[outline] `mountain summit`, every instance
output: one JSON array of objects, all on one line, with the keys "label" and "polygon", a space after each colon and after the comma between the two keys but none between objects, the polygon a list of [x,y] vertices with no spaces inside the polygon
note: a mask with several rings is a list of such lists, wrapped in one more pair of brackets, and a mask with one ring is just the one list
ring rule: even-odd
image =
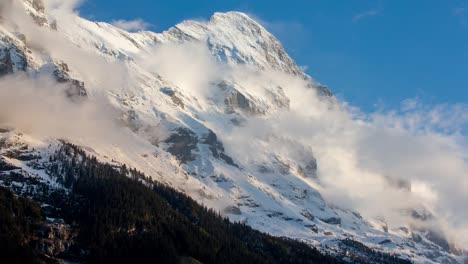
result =
[{"label": "mountain summit", "polygon": [[163,36],[175,41],[187,41],[196,40],[206,42],[215,57],[220,61],[230,63],[244,64],[256,66],[262,69],[271,69],[293,74],[298,75],[302,75],[303,73],[285,51],[280,42],[262,26],[244,13],[236,12],[230,12],[226,13],[215,13],[208,22],[185,21],[166,31]]}]

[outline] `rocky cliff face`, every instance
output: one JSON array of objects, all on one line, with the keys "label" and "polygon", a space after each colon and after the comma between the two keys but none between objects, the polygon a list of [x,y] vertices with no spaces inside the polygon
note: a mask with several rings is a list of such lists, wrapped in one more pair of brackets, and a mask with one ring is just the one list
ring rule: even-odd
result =
[{"label": "rocky cliff face", "polygon": [[24,46],[12,39],[7,36],[2,36],[0,40],[0,76],[3,76],[9,74],[15,73],[21,71],[25,71],[27,67],[27,62],[26,55],[24,51]]},{"label": "rocky cliff face", "polygon": [[71,250],[77,238],[78,232],[69,225],[64,224],[57,220],[54,220],[59,223],[55,223],[51,221],[48,223],[44,223],[39,227],[35,238],[31,242],[38,255],[50,257],[48,258],[52,259],[58,259],[60,255],[66,253]]}]

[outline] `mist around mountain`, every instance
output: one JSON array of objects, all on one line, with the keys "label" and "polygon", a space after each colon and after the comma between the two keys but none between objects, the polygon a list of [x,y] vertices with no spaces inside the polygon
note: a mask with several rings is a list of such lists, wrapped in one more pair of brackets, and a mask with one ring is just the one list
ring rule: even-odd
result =
[{"label": "mist around mountain", "polygon": [[[107,23],[90,21],[80,17],[76,10],[79,1],[8,0],[0,4],[0,184],[6,188],[2,204],[14,204],[4,209],[8,225],[15,250],[26,250],[24,257],[41,255],[44,262],[64,258],[103,263],[111,257],[135,257],[213,263],[238,260],[256,263],[261,259],[269,263],[317,263],[321,261],[361,263],[462,263],[467,245],[467,196],[465,135],[466,107],[462,105],[426,106],[417,100],[407,100],[397,110],[366,113],[337,99],[329,88],[304,73],[273,35],[248,15],[238,12],[216,13],[207,21],[185,21],[161,33],[145,31],[129,32]],[[45,243],[37,232],[57,238]],[[43,200],[51,193],[58,196],[52,202]],[[15,224],[16,211],[25,211]],[[109,211],[99,212],[107,204]],[[50,231],[37,230],[42,226]],[[12,196],[10,191],[23,198]]]}]

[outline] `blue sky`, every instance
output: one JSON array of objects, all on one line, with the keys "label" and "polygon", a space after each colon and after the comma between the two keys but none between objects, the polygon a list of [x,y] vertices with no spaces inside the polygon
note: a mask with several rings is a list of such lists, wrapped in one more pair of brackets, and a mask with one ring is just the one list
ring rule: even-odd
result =
[{"label": "blue sky", "polygon": [[418,98],[426,104],[459,103],[468,103],[468,1],[415,0],[411,1],[401,0],[374,1],[358,0],[341,1],[319,0],[250,0],[168,0],[164,1],[144,0],[135,1],[113,0],[86,0],[80,9],[82,15],[93,20],[106,21],[121,19],[129,20],[140,19],[149,24],[148,29],[155,31],[162,31],[185,19],[208,19],[213,12],[235,10],[247,13],[257,18],[274,34],[281,40],[289,53],[299,65],[306,66],[309,74],[322,83],[329,86],[335,94],[356,106],[368,111],[374,111],[376,107],[397,108],[405,98]]}]

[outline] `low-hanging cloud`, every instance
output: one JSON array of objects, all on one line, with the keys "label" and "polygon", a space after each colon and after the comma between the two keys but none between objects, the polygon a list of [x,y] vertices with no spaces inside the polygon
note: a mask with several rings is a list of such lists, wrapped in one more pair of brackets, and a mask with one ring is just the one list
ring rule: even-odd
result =
[{"label": "low-hanging cloud", "polygon": [[119,128],[118,121],[118,113],[104,97],[98,96],[85,100],[73,100],[64,92],[70,87],[65,84],[60,84],[54,79],[45,76],[34,78],[25,74],[20,74],[0,78],[0,125],[14,127],[20,131],[44,137],[61,138],[91,142],[104,141],[111,143],[117,138],[113,138]]},{"label": "low-hanging cloud", "polygon": [[[116,132],[121,125],[118,121],[122,114],[115,109],[108,98],[107,93],[128,88],[129,81],[126,75],[126,68],[124,62],[116,61],[110,61],[90,51],[83,50],[73,43],[60,31],[60,27],[70,26],[77,17],[76,9],[82,1],[70,0],[64,1],[46,0],[45,3],[48,17],[50,21],[57,19],[59,30],[39,26],[25,10],[22,1],[5,1],[0,3],[0,16],[4,19],[1,24],[12,31],[25,35],[24,49],[31,49],[35,55],[40,54],[44,64],[37,73],[18,73],[14,75],[4,77],[0,79],[0,122],[22,130],[41,135],[74,140],[79,140],[83,139],[95,141],[117,142],[120,136]],[[76,102],[67,96],[65,92],[69,87],[69,83],[59,84],[53,76],[54,64],[65,62],[74,78],[84,82],[85,88],[92,97]],[[115,73],[109,76],[109,72]]]},{"label": "low-hanging cloud", "polygon": [[[69,38],[61,32],[62,29],[75,25],[75,20],[79,18],[74,11],[81,1],[71,0],[62,1],[46,0],[46,7],[52,8],[52,10],[46,9],[50,21],[57,21],[58,31],[45,27],[38,26],[31,17],[25,10],[21,2],[17,1],[5,2],[0,6],[0,16],[5,18],[4,26],[8,28],[13,32],[18,32],[26,36],[25,45],[38,53],[46,53],[50,59],[66,62],[72,71],[80,77],[87,85],[92,90],[102,87],[120,87],[126,83],[126,69],[123,62],[115,61],[111,62],[100,56],[98,56],[94,53],[80,49],[76,43],[71,42]],[[110,72],[113,73],[112,78],[102,78]]]},{"label": "low-hanging cloud", "polygon": [[[240,127],[230,127],[214,122],[207,121],[223,142],[228,153],[245,168],[255,169],[255,164],[260,164],[270,157],[267,152],[298,160],[297,143],[306,149],[311,149],[318,162],[318,188],[328,202],[336,206],[357,211],[369,218],[385,218],[391,228],[409,225],[434,226],[447,234],[449,239],[468,247],[468,222],[468,208],[466,204],[468,200],[468,152],[466,148],[466,130],[468,123],[468,106],[461,104],[426,105],[417,98],[411,98],[403,101],[399,109],[382,109],[373,113],[366,113],[343,102],[326,100],[309,87],[307,81],[295,76],[267,70],[260,72],[245,66],[219,65],[204,45],[190,43],[164,46],[159,47],[151,59],[142,59],[142,64],[158,73],[167,81],[171,82],[202,100],[211,101],[218,90],[215,84],[224,79],[233,80],[248,93],[266,98],[265,84],[282,87],[285,94],[290,100],[289,110],[280,109],[264,116],[252,116]],[[425,211],[434,215],[433,220],[422,224],[409,215],[410,210]],[[400,181],[411,183],[411,192],[391,184]]]},{"label": "low-hanging cloud", "polygon": [[[242,160],[245,164],[260,159],[258,149],[262,149],[266,143],[270,152],[290,155],[277,148],[270,135],[291,139],[311,148],[318,161],[319,171],[320,190],[328,202],[341,207],[357,211],[368,217],[384,217],[393,228],[415,221],[403,213],[417,208],[427,210],[435,216],[435,224],[452,238],[467,247],[468,222],[468,208],[466,204],[468,200],[468,172],[465,129],[468,123],[465,105],[450,105],[426,106],[421,103],[414,103],[404,111],[391,110],[373,113],[363,113],[344,104],[331,105],[318,99],[315,93],[311,92],[298,80],[296,86],[290,81],[285,86],[285,91],[292,103],[290,110],[277,113],[272,116],[256,118],[232,131],[225,139],[226,147],[232,155]],[[403,180],[412,183],[412,192],[407,192],[397,188],[390,188],[388,179]],[[253,139],[246,142],[245,138]]]},{"label": "low-hanging cloud", "polygon": [[[266,96],[263,85],[270,83],[280,86],[290,100],[290,110],[279,110],[272,115],[253,117],[241,127],[229,128],[212,123],[213,127],[225,144],[227,151],[244,166],[261,161],[265,144],[268,152],[293,157],[294,147],[284,148],[284,142],[298,142],[306,148],[312,149],[318,161],[320,190],[330,203],[360,212],[367,217],[385,217],[390,226],[396,227],[416,222],[406,213],[411,210],[426,210],[435,216],[434,221],[425,224],[437,225],[450,237],[468,247],[468,242],[465,238],[468,233],[468,209],[465,203],[468,199],[466,132],[468,121],[468,106],[463,104],[447,105],[426,105],[417,98],[403,101],[400,109],[385,109],[372,113],[365,113],[344,103],[325,100],[307,86],[307,80],[281,73],[266,71],[260,72],[240,66],[221,67],[212,61],[212,57],[206,47],[186,45],[161,47],[155,69],[166,79],[208,100],[216,93],[215,83],[224,78],[233,79],[249,93]],[[405,181],[411,183],[411,192],[391,187],[390,182]]]},{"label": "low-hanging cloud", "polygon": [[159,75],[164,79],[179,87],[180,89],[200,98],[205,98],[211,95],[211,83],[221,80],[226,73],[225,66],[217,62],[204,43],[198,42],[190,42],[182,44],[167,44],[161,45],[151,50],[149,54],[144,53],[139,55],[136,59],[141,66]]}]

